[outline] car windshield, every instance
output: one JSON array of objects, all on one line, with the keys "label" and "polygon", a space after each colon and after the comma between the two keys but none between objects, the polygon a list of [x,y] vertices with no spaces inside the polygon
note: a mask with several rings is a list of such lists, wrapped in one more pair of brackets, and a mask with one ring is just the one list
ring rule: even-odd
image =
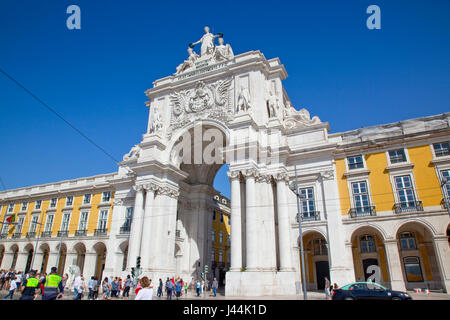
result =
[{"label": "car windshield", "polygon": [[372,282],[360,282],[356,283],[352,283],[344,286],[340,289],[347,290],[365,290],[369,289],[376,290],[387,290],[386,288],[376,283]]}]

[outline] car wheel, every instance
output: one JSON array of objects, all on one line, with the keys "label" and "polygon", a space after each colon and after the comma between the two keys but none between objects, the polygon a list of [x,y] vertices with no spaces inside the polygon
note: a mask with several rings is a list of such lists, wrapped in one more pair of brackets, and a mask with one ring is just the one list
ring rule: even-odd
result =
[{"label": "car wheel", "polygon": [[343,300],[353,300],[355,299],[351,297],[347,297]]},{"label": "car wheel", "polygon": [[393,297],[392,300],[403,300],[401,298],[397,297]]}]

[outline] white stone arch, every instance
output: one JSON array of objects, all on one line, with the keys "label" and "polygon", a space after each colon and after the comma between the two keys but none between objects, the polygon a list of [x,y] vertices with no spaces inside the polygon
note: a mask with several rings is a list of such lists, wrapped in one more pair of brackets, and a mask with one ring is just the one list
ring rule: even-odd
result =
[{"label": "white stone arch", "polygon": [[[325,232],[324,231],[317,227],[309,227],[303,229],[302,234],[303,238],[308,235],[314,233],[316,233],[320,234],[327,242],[327,237]],[[300,240],[300,236],[301,235],[297,236],[297,244],[298,244]]]},{"label": "white stone arch", "polygon": [[420,218],[411,218],[411,219],[400,221],[397,222],[394,228],[394,239],[396,239],[399,231],[404,225],[409,224],[416,223],[421,225],[425,227],[432,237],[435,237],[438,233],[436,229],[430,222]]},{"label": "white stone arch", "polygon": [[14,253],[16,250],[18,253],[22,252],[21,245],[20,243],[13,243],[9,245],[9,246],[8,252]]},{"label": "white stone arch", "polygon": [[72,247],[70,253],[77,253],[77,254],[82,252],[85,253],[87,252],[87,246],[85,241],[81,240],[79,241],[77,241]]},{"label": "white stone arch", "polygon": [[385,241],[386,240],[391,238],[395,238],[395,234],[390,237],[389,237],[387,232],[386,232],[382,226],[377,223],[361,223],[353,226],[347,234],[348,238],[346,239],[346,243],[352,243],[352,242],[354,235],[359,229],[364,228],[372,228],[376,230],[381,236],[381,240]]}]

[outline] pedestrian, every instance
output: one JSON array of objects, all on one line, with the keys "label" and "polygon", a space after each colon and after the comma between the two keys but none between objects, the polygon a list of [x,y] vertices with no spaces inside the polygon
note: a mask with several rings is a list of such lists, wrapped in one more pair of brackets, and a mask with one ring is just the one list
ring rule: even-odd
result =
[{"label": "pedestrian", "polygon": [[17,289],[20,290],[21,288],[21,284],[23,280],[23,275],[21,271],[19,272],[18,272],[16,276],[16,280],[14,281],[16,281]]},{"label": "pedestrian", "polygon": [[172,293],[173,289],[173,285],[172,281],[168,278],[167,279],[166,285],[167,293],[167,299],[172,299],[173,291]]},{"label": "pedestrian", "polygon": [[98,278],[96,277],[94,277],[95,283],[93,289],[94,289],[93,296],[93,300],[97,300],[98,299],[99,283]]},{"label": "pedestrian", "polygon": [[68,277],[69,279],[69,275],[66,273],[62,279],[62,282],[63,288],[66,288]]},{"label": "pedestrian", "polygon": [[43,295],[44,289],[44,285],[47,274],[44,272],[45,273],[41,273],[39,279],[39,284],[41,295]]},{"label": "pedestrian", "polygon": [[105,300],[108,300],[110,289],[111,291],[111,287],[108,281],[108,277],[105,277],[102,283],[103,296],[101,297]]},{"label": "pedestrian", "polygon": [[216,278],[214,276],[212,283],[211,287],[212,287],[213,292],[213,296],[216,297],[218,285],[218,282]]},{"label": "pedestrian", "polygon": [[157,291],[157,295],[158,297],[162,297],[163,295],[163,283],[161,277],[159,280],[158,290]]},{"label": "pedestrian", "polygon": [[189,287],[187,282],[185,283],[184,283],[185,297],[187,297],[188,290],[188,286]]},{"label": "pedestrian", "polygon": [[127,278],[126,278],[124,283],[123,298],[129,298],[129,293],[132,283],[130,275],[127,275]]},{"label": "pedestrian", "polygon": [[64,292],[64,288],[62,285],[62,277],[57,274],[57,268],[52,266],[51,271],[51,272],[45,279],[44,291],[42,296],[42,300],[55,300],[58,298],[62,298]]},{"label": "pedestrian", "polygon": [[115,276],[114,280],[111,285],[111,297],[117,298],[118,291],[119,289],[119,284],[117,276],[116,278]]},{"label": "pedestrian", "polygon": [[333,289],[338,289],[339,288],[337,284],[335,283],[334,282]]},{"label": "pedestrian", "polygon": [[148,277],[144,276],[145,277],[141,278],[139,282],[141,286],[141,291],[140,289],[137,295],[136,294],[135,300],[153,300],[153,286],[150,279]]},{"label": "pedestrian", "polygon": [[88,288],[89,292],[88,297],[89,300],[94,300],[94,288],[96,284],[96,281],[94,276],[92,276],[88,283]]},{"label": "pedestrian", "polygon": [[9,289],[9,293],[3,298],[6,299],[7,299],[9,296],[11,301],[13,298],[14,293],[17,287],[16,281],[15,281],[17,277],[15,275],[11,280],[10,286]]},{"label": "pedestrian", "polygon": [[175,285],[175,289],[176,295],[177,300],[178,300],[181,294],[182,288],[181,281],[178,280]]},{"label": "pedestrian", "polygon": [[199,297],[201,292],[201,285],[200,281],[197,281],[196,285],[196,289],[197,297]]},{"label": "pedestrian", "polygon": [[324,277],[325,283],[325,295],[327,300],[329,299],[330,295],[330,279],[329,281],[328,277]]},{"label": "pedestrian", "polygon": [[82,278],[81,274],[76,277],[75,278],[73,284],[73,288],[74,296],[73,300],[81,300],[82,284]]},{"label": "pedestrian", "polygon": [[30,270],[27,279],[23,281],[22,288],[22,295],[20,299],[21,300],[35,300],[39,291],[39,282],[38,277],[36,273],[36,270]]}]

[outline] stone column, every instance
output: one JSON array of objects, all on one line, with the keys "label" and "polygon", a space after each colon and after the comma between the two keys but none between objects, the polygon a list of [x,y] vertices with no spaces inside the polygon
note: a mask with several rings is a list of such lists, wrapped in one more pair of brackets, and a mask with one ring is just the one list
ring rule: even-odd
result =
[{"label": "stone column", "polygon": [[107,243],[108,253],[106,256],[105,267],[104,271],[108,274],[113,273],[118,275],[123,269],[117,269],[118,260],[121,256],[116,252],[120,251],[119,246],[124,239],[117,239],[116,236],[120,234],[120,229],[124,222],[125,221],[126,207],[124,204],[124,200],[120,198],[116,198],[112,201],[114,201],[113,213],[110,230],[110,236]]},{"label": "stone column", "polygon": [[400,258],[398,247],[396,238],[391,240],[385,240],[386,255],[388,263],[389,276],[392,290],[404,291],[406,290],[402,270],[402,262]]},{"label": "stone column", "polygon": [[[97,263],[97,258],[98,254],[94,251],[95,252],[86,252],[85,255],[85,259],[83,271],[83,275],[85,279],[89,279],[93,276],[95,276],[95,274]],[[110,275],[106,273],[105,275],[105,272],[103,276],[107,276],[109,277]],[[100,284],[103,279],[99,279]]]},{"label": "stone column", "polygon": [[143,230],[141,242],[140,246],[141,264],[141,268],[146,269],[150,268],[150,251],[154,248],[151,248],[151,241],[154,236],[153,229],[154,218],[153,220],[154,212],[154,207],[153,209],[156,186],[152,184],[145,185],[146,195],[144,212],[142,226],[143,224]]},{"label": "stone column", "polygon": [[250,169],[245,171],[246,187],[246,260],[246,271],[258,271],[258,254],[257,256],[258,240],[257,234],[258,228],[258,222],[257,215],[258,213],[256,207],[255,177],[257,173],[255,169]]},{"label": "stone column", "polygon": [[136,263],[136,259],[140,254],[140,247],[142,234],[143,218],[143,205],[144,189],[142,185],[138,186],[135,186],[136,194],[133,219],[130,232],[129,245],[129,250],[127,264],[127,270],[134,266],[134,268]]},{"label": "stone column", "polygon": [[280,267],[280,271],[294,271],[291,257],[290,240],[290,234],[289,215],[288,211],[287,198],[286,196],[289,191],[287,187],[288,177],[285,173],[276,175],[277,196],[278,226],[278,235]]},{"label": "stone column", "polygon": [[231,247],[231,266],[230,271],[241,271],[242,265],[242,240],[241,235],[242,231],[241,227],[241,196],[240,175],[240,171],[231,171],[227,173],[231,183]]},{"label": "stone column", "polygon": [[445,236],[440,236],[433,239],[436,258],[439,268],[442,284],[444,289],[446,293],[450,293],[450,250],[448,242],[448,238]]}]

